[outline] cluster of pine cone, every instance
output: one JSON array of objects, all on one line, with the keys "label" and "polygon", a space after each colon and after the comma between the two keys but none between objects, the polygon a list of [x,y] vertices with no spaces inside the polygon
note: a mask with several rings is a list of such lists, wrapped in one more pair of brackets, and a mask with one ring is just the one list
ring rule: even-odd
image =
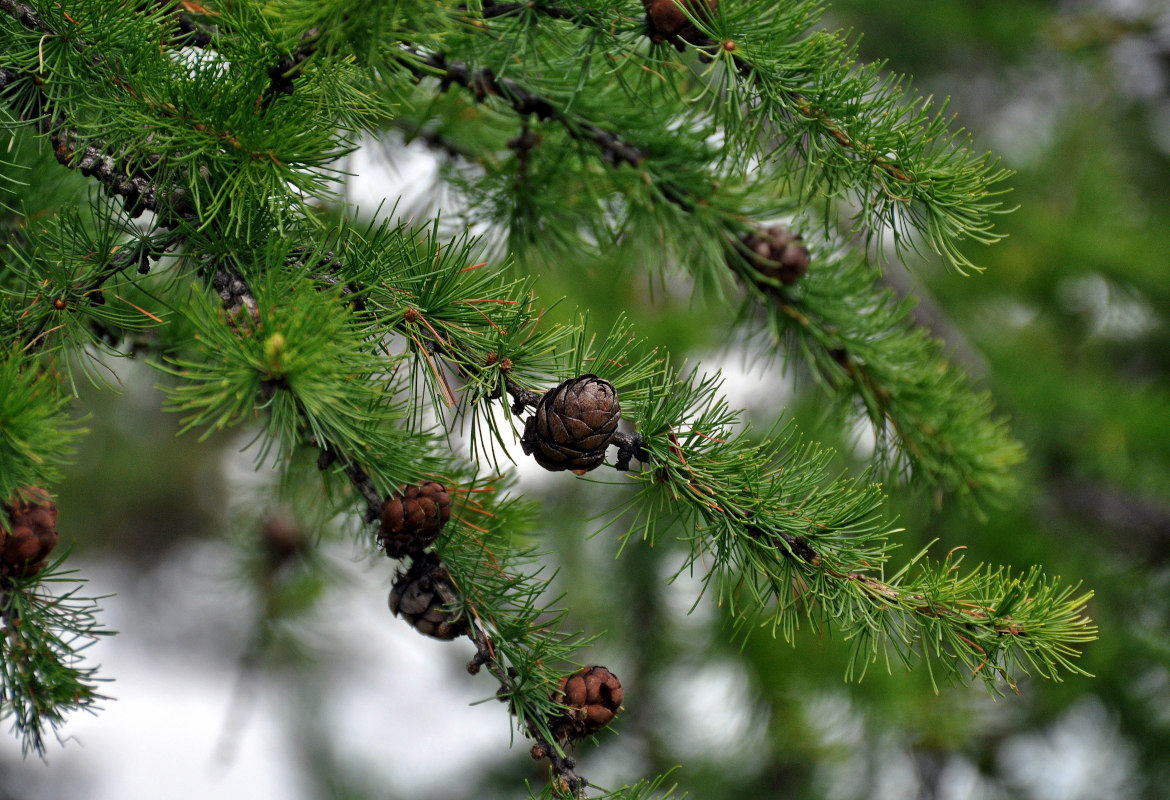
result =
[{"label": "cluster of pine cone", "polygon": [[58,512],[47,491],[39,487],[31,486],[17,491],[10,502],[1,504],[7,522],[0,525],[0,579],[7,577],[31,577],[41,570],[58,540],[58,533],[56,527]]},{"label": "cluster of pine cone", "polygon": [[444,485],[432,480],[427,480],[417,484],[403,485],[383,502],[378,540],[387,556],[398,559],[411,558],[411,565],[397,575],[389,597],[389,607],[396,616],[400,616],[422,634],[449,641],[468,632],[467,619],[460,613],[449,610],[449,605],[458,595],[437,555],[424,550],[435,542],[451,515],[452,503],[449,491]]},{"label": "cluster of pine cone", "polygon": [[[388,556],[399,559],[410,558],[410,566],[398,574],[389,597],[389,609],[425,635],[448,641],[468,633],[471,625],[465,613],[455,608],[460,596],[439,556],[428,550],[451,517],[452,503],[448,488],[430,479],[417,484],[403,485],[382,503],[378,541]],[[594,375],[588,374],[564,381],[543,395],[527,421],[521,443],[525,453],[532,455],[541,466],[551,471],[570,470],[580,475],[601,465],[617,432],[621,411],[615,386]],[[609,724],[621,707],[623,696],[620,680],[603,666],[588,666],[563,678],[552,699],[563,711],[549,722],[554,739],[562,744],[594,734]]]}]

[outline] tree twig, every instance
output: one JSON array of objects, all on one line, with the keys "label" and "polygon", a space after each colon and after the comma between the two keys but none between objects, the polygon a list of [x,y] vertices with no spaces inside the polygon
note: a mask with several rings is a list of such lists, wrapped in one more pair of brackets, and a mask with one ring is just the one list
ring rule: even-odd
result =
[{"label": "tree twig", "polygon": [[[525,733],[533,742],[532,755],[536,758],[547,758],[554,772],[555,779],[562,782],[575,798],[583,797],[588,781],[576,773],[575,759],[567,754],[555,743],[546,738],[535,720],[526,719]],[[469,619],[467,636],[476,647],[476,654],[468,666],[469,672],[478,672],[481,666],[486,666],[489,672],[500,684],[499,696],[504,699],[517,689],[513,676],[499,659],[486,632],[476,619]],[[433,588],[446,606],[457,606],[462,601],[444,581],[436,581]]]}]

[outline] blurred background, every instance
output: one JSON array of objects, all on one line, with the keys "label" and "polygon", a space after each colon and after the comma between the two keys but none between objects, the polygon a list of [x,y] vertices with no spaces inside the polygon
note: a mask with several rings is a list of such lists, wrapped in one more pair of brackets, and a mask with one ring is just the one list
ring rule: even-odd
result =
[{"label": "blurred background", "polygon": [[[872,670],[860,685],[845,684],[846,648],[830,634],[803,633],[793,647],[760,634],[733,645],[719,609],[695,600],[697,583],[685,575],[670,583],[683,554],[634,542],[615,560],[617,531],[596,531],[597,517],[624,495],[618,475],[604,489],[521,464],[519,486],[544,502],[539,534],[560,572],[553,589],[573,611],[569,626],[604,635],[586,659],[611,667],[626,687],[626,707],[614,731],[577,748],[581,774],[610,787],[682,765],[671,777],[695,798],[990,799],[1165,798],[1170,781],[1170,153],[1170,6],[1157,1],[835,0],[823,24],[862,32],[860,56],[914,76],[919,92],[947,97],[980,149],[992,149],[1014,170],[1004,242],[974,254],[987,271],[965,279],[929,262],[888,268],[889,284],[920,299],[919,314],[959,362],[991,391],[1029,451],[1015,502],[981,519],[890,486],[889,514],[903,527],[906,554],[937,538],[937,553],[966,544],[968,564],[1033,565],[1097,592],[1089,611],[1102,630],[1079,664],[1095,676],[1020,683],[1021,695],[993,699],[982,686],[932,688],[926,671]],[[120,633],[87,652],[110,679],[104,712],[71,720],[45,760],[22,759],[15,739],[0,737],[0,799],[105,798],[445,798],[521,797],[543,777],[497,702],[490,677],[465,673],[472,645],[425,640],[385,608],[394,565],[343,535],[326,538],[310,573],[277,576],[319,603],[283,606],[270,626],[275,596],[254,579],[265,543],[263,497],[278,478],[254,463],[247,431],[202,442],[176,436],[177,417],[159,412],[158,372],[130,361],[117,363],[122,392],[82,390],[91,430],[59,495],[62,534],[93,594],[106,594],[104,623]],[[665,294],[598,264],[540,277],[541,298],[572,297],[605,330],[617,309],[629,309],[642,338],[725,374],[727,397],[764,421],[785,407],[807,437],[837,448],[843,468],[857,472],[866,457],[865,431],[824,417],[812,383],[768,367],[749,346],[725,342],[733,311],[692,302],[686,286]],[[444,157],[388,134],[353,156],[347,198],[367,209],[405,188],[434,192]]]}]

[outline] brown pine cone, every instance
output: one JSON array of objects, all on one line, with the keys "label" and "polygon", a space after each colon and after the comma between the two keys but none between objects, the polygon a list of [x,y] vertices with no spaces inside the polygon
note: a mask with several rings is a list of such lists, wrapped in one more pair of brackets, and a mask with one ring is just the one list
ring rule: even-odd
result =
[{"label": "brown pine cone", "polygon": [[467,632],[468,624],[465,616],[445,610],[441,589],[454,598],[456,592],[447,579],[447,574],[437,556],[431,552],[415,559],[408,571],[399,574],[389,596],[389,608],[396,616],[400,616],[422,634],[443,640],[451,640]]},{"label": "brown pine cone", "polygon": [[590,373],[563,382],[542,397],[533,415],[528,419],[521,443],[525,454],[533,455],[541,466],[551,471],[570,470],[579,475],[595,468],[604,462],[606,451],[616,431],[620,417],[620,407],[616,391],[610,383]]},{"label": "brown pine cone", "polygon": [[673,41],[681,40],[695,44],[701,43],[706,37],[693,24],[683,9],[684,4],[692,17],[708,20],[718,6],[718,0],[643,0],[652,39],[656,42]]},{"label": "brown pine cone", "polygon": [[434,481],[427,480],[418,485],[402,485],[394,495],[385,499],[382,506],[381,525],[378,534],[378,539],[388,556],[397,559],[421,551],[435,541],[440,531],[451,515],[451,498],[445,486]]},{"label": "brown pine cone", "polygon": [[11,503],[1,504],[8,519],[8,526],[0,526],[0,576],[29,577],[36,574],[44,565],[45,560],[56,545],[58,538],[56,527],[58,512],[47,491],[42,488],[33,486],[17,490]]},{"label": "brown pine cone", "polygon": [[564,741],[582,738],[597,732],[609,724],[621,707],[623,696],[623,690],[619,679],[605,667],[595,665],[586,667],[562,679],[559,690],[553,695],[553,701],[567,707],[564,714],[552,722],[551,731],[557,739]]},{"label": "brown pine cone", "polygon": [[263,520],[260,531],[261,545],[271,567],[277,568],[295,557],[304,554],[309,548],[309,542],[304,532],[294,520],[281,513],[275,513],[268,516]]},{"label": "brown pine cone", "polygon": [[741,239],[748,252],[748,258],[753,267],[764,276],[776,280],[786,286],[793,285],[808,272],[810,261],[809,251],[802,245],[800,236],[790,232],[781,226],[777,225],[746,234]]}]

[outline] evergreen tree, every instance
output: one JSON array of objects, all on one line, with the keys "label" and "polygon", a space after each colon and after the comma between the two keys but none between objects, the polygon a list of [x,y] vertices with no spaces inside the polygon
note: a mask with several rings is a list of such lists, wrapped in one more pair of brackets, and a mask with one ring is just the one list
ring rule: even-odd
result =
[{"label": "evergreen tree", "polygon": [[[982,392],[912,318],[912,304],[881,282],[883,261],[924,251],[961,273],[980,269],[970,246],[996,243],[1007,170],[970,144],[941,106],[857,59],[847,36],[819,29],[819,2],[561,2],[444,4],[282,0],[260,3],[0,2],[0,90],[12,137],[4,166],[5,246],[0,302],[0,497],[6,498],[0,593],[2,712],[31,751],[71,712],[101,703],[101,677],[77,655],[103,631],[97,607],[53,549],[57,516],[48,493],[82,430],[72,400],[80,380],[107,383],[124,355],[151,362],[185,428],[206,436],[237,425],[255,429],[257,459],[281,465],[283,495],[304,529],[350,536],[401,561],[390,607],[424,634],[474,643],[470,672],[486,672],[535,756],[551,765],[543,796],[585,795],[571,743],[601,731],[633,698],[607,668],[587,663],[591,634],[572,631],[541,570],[540,527],[532,504],[514,490],[505,448],[512,444],[557,474],[614,469],[629,489],[598,528],[618,529],[620,541],[682,542],[683,565],[728,615],[736,642],[775,633],[793,641],[802,622],[849,642],[848,678],[897,658],[945,680],[982,680],[994,693],[1013,689],[1024,674],[1059,680],[1096,630],[1083,613],[1088,593],[1034,569],[963,565],[958,550],[892,559],[899,532],[883,513],[880,481],[979,514],[1009,497],[1023,450]],[[586,313],[545,314],[560,298],[537,297],[533,274],[566,269],[576,285],[607,269],[669,288],[685,278],[709,308],[731,308],[766,371],[781,367],[809,378],[837,420],[867,419],[876,437],[871,473],[839,476],[828,453],[773,418],[762,432],[749,427],[717,375],[681,366],[624,317],[598,331]],[[365,137],[391,130],[441,151],[456,202],[428,204],[428,217],[384,212],[369,222],[336,201],[341,161]],[[321,584],[311,543],[275,522],[251,565],[272,623]],[[669,791],[661,774],[606,794],[630,799]]]}]

